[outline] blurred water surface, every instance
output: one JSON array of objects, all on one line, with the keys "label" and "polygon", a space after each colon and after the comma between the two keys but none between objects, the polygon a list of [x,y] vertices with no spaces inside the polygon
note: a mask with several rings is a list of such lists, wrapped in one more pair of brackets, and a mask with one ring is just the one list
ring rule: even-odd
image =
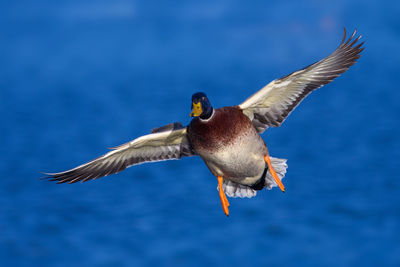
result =
[{"label": "blurred water surface", "polygon": [[[0,261],[3,266],[202,266],[206,265],[285,266],[400,266],[400,183],[397,172],[400,155],[399,125],[400,105],[399,75],[400,5],[398,1],[247,1],[88,1],[29,1],[19,0],[0,3],[0,120],[1,125],[0,192]],[[341,77],[303,101],[280,128],[269,130],[263,135],[273,156],[288,158],[289,169],[284,182],[288,190],[284,195],[276,189],[261,192],[254,199],[231,199],[231,218],[223,216],[216,188],[216,180],[199,158],[140,165],[117,175],[82,184],[58,185],[39,180],[41,171],[59,171],[76,166],[105,152],[107,147],[112,147],[149,132],[152,128],[176,121],[189,124],[190,94],[200,90],[206,92],[215,107],[238,104],[270,81],[310,64],[332,52],[340,42],[344,25],[351,31],[356,27],[366,42],[366,50],[357,64]]]}]

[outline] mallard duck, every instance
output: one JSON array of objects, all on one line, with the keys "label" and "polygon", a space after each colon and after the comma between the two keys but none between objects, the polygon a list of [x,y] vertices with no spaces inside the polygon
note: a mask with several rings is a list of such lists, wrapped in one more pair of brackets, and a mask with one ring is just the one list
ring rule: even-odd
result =
[{"label": "mallard duck", "polygon": [[312,91],[330,82],[351,67],[361,55],[363,42],[359,43],[361,36],[356,37],[356,30],[346,41],[346,30],[344,29],[343,39],[338,48],[327,57],[311,65],[279,79],[274,80],[239,105],[219,108],[214,108],[205,93],[200,92],[193,94],[191,101],[191,122],[186,128],[180,123],[174,123],[152,130],[152,133],[138,138],[132,141],[114,148],[109,152],[89,162],[72,169],[63,172],[46,174],[48,179],[62,183],[74,183],[79,181],[84,182],[117,173],[133,165],[148,162],[176,159],[197,155],[201,157],[213,175],[217,177],[219,194],[224,213],[229,216],[229,202],[227,197],[254,197],[258,191],[265,188],[270,189],[276,185],[284,192],[285,188],[281,181],[285,175],[287,166],[285,159],[274,158],[270,156],[266,145],[260,134],[270,127],[279,127],[295,107]]}]

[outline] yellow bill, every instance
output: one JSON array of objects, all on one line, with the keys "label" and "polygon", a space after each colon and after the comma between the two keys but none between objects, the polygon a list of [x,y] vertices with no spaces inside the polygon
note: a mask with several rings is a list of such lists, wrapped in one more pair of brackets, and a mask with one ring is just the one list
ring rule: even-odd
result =
[{"label": "yellow bill", "polygon": [[190,117],[196,117],[200,116],[203,112],[200,100],[197,104],[193,102],[192,105],[193,106],[192,111],[190,114]]}]

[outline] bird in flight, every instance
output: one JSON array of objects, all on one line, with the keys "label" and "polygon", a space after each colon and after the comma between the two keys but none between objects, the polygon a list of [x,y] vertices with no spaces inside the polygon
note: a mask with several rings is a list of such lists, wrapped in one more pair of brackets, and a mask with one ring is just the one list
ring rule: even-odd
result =
[{"label": "bird in flight", "polygon": [[285,159],[274,158],[270,156],[266,145],[260,134],[270,127],[279,127],[295,107],[311,92],[330,82],[351,67],[361,55],[364,42],[359,42],[361,35],[356,36],[356,30],[348,39],[344,28],[343,40],[332,54],[313,64],[279,79],[274,80],[239,105],[219,108],[214,108],[206,95],[201,92],[192,95],[190,116],[194,118],[186,128],[179,123],[173,123],[152,130],[150,134],[142,136],[127,143],[114,148],[109,152],[91,161],[69,170],[56,173],[46,173],[48,179],[62,183],[84,182],[117,173],[133,165],[149,162],[177,159],[196,155],[201,157],[213,175],[217,177],[218,184],[217,188],[225,215],[229,216],[229,202],[227,197],[254,197],[258,191],[265,188],[270,189],[277,185],[284,193],[285,187],[281,181],[285,175],[287,166]]}]

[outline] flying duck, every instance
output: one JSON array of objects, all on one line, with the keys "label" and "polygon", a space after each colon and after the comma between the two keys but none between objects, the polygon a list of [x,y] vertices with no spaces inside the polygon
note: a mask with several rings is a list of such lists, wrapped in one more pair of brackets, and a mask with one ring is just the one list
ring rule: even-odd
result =
[{"label": "flying duck", "polygon": [[344,72],[358,60],[363,49],[364,42],[359,43],[361,36],[356,37],[356,30],[346,41],[346,30],[344,29],[343,40],[335,51],[325,58],[311,65],[279,79],[274,80],[239,105],[219,108],[214,108],[206,95],[201,92],[193,94],[191,101],[191,123],[185,127],[178,123],[172,123],[159,128],[153,129],[151,133],[114,148],[109,152],[91,161],[69,170],[57,173],[46,173],[48,179],[62,183],[84,182],[117,173],[133,165],[149,162],[177,159],[197,155],[201,157],[213,175],[217,177],[219,194],[224,213],[229,216],[229,202],[226,196],[233,197],[254,197],[258,191],[264,188],[270,189],[276,185],[284,192],[285,188],[281,181],[285,175],[287,166],[285,159],[274,158],[270,156],[266,145],[260,134],[270,127],[279,127],[294,108],[312,91],[330,82]]}]

